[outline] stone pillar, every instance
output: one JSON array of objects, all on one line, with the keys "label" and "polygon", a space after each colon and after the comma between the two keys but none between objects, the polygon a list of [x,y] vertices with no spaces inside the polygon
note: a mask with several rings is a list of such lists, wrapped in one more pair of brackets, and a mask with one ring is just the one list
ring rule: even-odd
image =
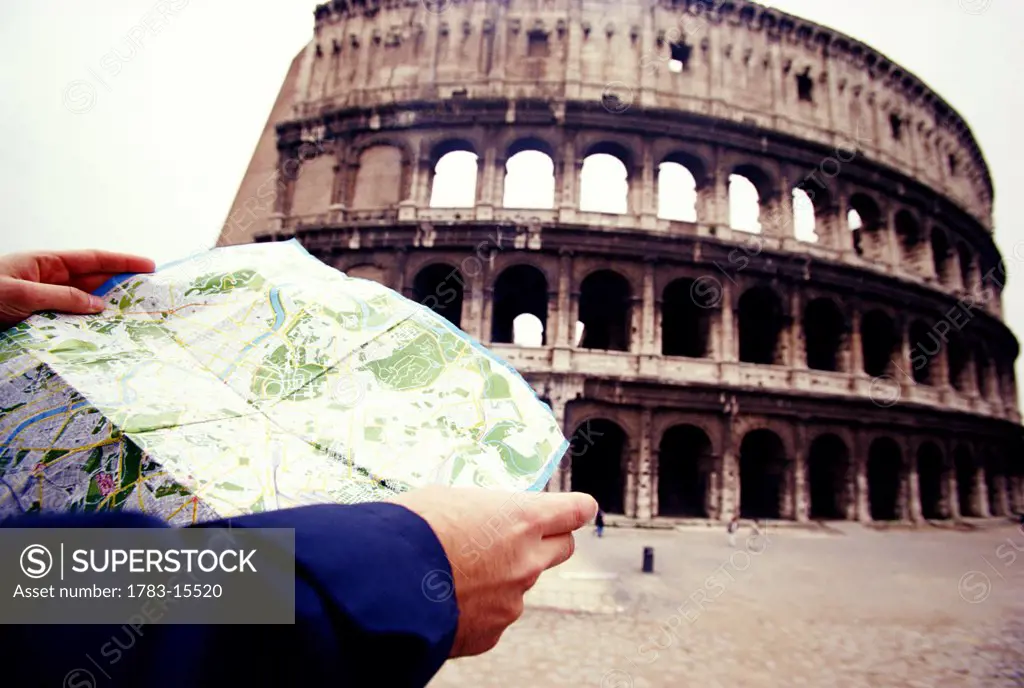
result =
[{"label": "stone pillar", "polygon": [[853,461],[854,465],[856,488],[856,519],[862,523],[868,523],[872,522],[870,503],[868,471],[868,463],[867,448],[863,440],[859,439],[859,433],[854,432]]},{"label": "stone pillar", "polygon": [[622,457],[625,477],[624,484],[623,514],[630,518],[637,518],[637,498],[639,459],[639,442],[631,438],[627,443]]},{"label": "stone pillar", "polygon": [[[795,216],[793,204],[793,188],[788,175],[784,173],[779,179],[778,198],[772,203],[765,203],[762,199],[763,207],[769,213],[761,212],[762,233],[768,236],[773,236],[785,238],[795,238]],[[777,210],[771,207],[773,205],[777,206]]]},{"label": "stone pillar", "polygon": [[991,517],[991,512],[988,497],[988,493],[986,475],[986,469],[979,460],[974,476],[974,483],[971,495],[971,500],[974,511],[982,517]]},{"label": "stone pillar", "polygon": [[1003,472],[994,476],[992,479],[994,483],[995,495],[995,502],[989,504],[992,516],[1005,516],[1009,514],[1009,504],[1007,488],[1007,477]]},{"label": "stone pillar", "polygon": [[720,481],[720,496],[719,519],[726,520],[739,513],[742,496],[740,492],[739,465],[737,453],[739,448],[734,440],[735,430],[734,415],[730,406],[726,411],[725,421],[723,425],[724,435],[722,443],[723,453],[721,458]]},{"label": "stone pillar", "polygon": [[649,407],[643,407],[641,414],[641,426],[638,456],[636,468],[636,505],[635,518],[641,521],[650,521],[653,514],[652,495],[656,493],[657,486],[656,481],[657,479],[652,470],[652,444],[651,440],[652,412]]},{"label": "stone pillar", "polygon": [[[901,446],[902,462],[899,475],[899,484],[896,502],[896,516],[899,520],[906,521],[911,520],[912,505],[911,490],[911,482],[913,482],[913,493],[917,493],[916,469],[912,457],[903,452]],[[912,473],[915,479],[911,481]]]},{"label": "stone pillar", "polygon": [[[566,491],[564,483],[565,475],[570,461],[571,451],[571,446],[557,465],[547,486],[545,491],[554,492]],[[551,393],[549,398],[550,404],[558,426],[566,437],[569,437],[565,424],[565,414],[566,400],[564,396],[560,394]]]},{"label": "stone pillar", "polygon": [[559,191],[558,210],[575,211],[579,209],[579,195],[580,177],[583,161],[578,159],[573,140],[567,140],[564,145],[562,153],[562,163],[560,167],[561,172],[558,187]]},{"label": "stone pillar", "polygon": [[576,326],[579,316],[579,304],[581,292],[574,283],[570,292],[568,326],[569,338],[575,348]]},{"label": "stone pillar", "polygon": [[645,140],[643,146],[642,164],[637,175],[640,180],[639,206],[632,210],[634,215],[640,216],[640,225],[645,228],[655,228],[658,211],[657,175],[652,154],[650,140]]},{"label": "stone pillar", "polygon": [[946,473],[944,483],[946,506],[946,513],[949,518],[953,520],[959,520],[962,516],[959,505],[959,495],[957,475],[952,444],[946,443],[945,462]]},{"label": "stone pillar", "polygon": [[643,323],[645,314],[644,311],[645,307],[643,295],[633,295],[629,300],[630,305],[629,312],[629,341],[627,347],[628,352],[636,354],[642,351],[644,344],[644,327]]},{"label": "stone pillar", "polygon": [[851,313],[850,322],[851,326],[850,330],[849,339],[850,343],[846,370],[853,376],[862,376],[866,375],[864,370],[863,347],[861,328],[861,316],[859,308],[855,307]]},{"label": "stone pillar", "polygon": [[492,343],[493,331],[493,312],[494,290],[492,285],[488,284],[483,289],[483,305],[481,322],[480,327],[480,342],[485,345]]},{"label": "stone pillar", "polygon": [[797,522],[809,522],[810,502],[810,496],[807,481],[807,447],[806,428],[801,420],[797,430],[797,438],[793,468],[793,507],[794,517]]},{"label": "stone pillar", "polygon": [[432,174],[431,161],[427,158],[421,157],[414,169],[412,184],[414,205],[419,208],[424,208],[429,207]]},{"label": "stone pillar", "polygon": [[575,330],[574,323],[570,323],[571,297],[572,254],[567,251],[561,251],[559,257],[558,292],[556,309],[555,330],[552,345],[566,347],[573,347]]},{"label": "stone pillar", "polygon": [[923,521],[923,514],[920,496],[920,490],[919,475],[917,467],[916,455],[908,455],[906,458],[906,469],[908,489],[908,507],[905,511],[905,515],[914,523],[919,523]]},{"label": "stone pillar", "polygon": [[787,350],[783,362],[785,366],[803,370],[808,368],[805,339],[806,335],[803,330],[803,312],[802,295],[800,289],[793,289],[790,298],[790,311],[788,334],[784,340],[788,342]]},{"label": "stone pillar", "polygon": [[722,292],[721,307],[718,312],[720,326],[719,330],[721,334],[720,341],[721,349],[718,353],[718,360],[724,362],[736,362],[739,358],[739,344],[737,335],[737,327],[733,306],[732,287],[729,281],[722,282]]},{"label": "stone pillar", "polygon": [[730,227],[728,175],[721,171],[715,170],[709,176],[709,183],[703,193],[705,199],[703,204],[708,216],[699,219],[709,225],[724,227]]},{"label": "stone pillar", "polygon": [[657,308],[654,281],[654,259],[647,259],[644,264],[641,329],[642,337],[639,354],[657,355],[657,345],[656,316]]}]

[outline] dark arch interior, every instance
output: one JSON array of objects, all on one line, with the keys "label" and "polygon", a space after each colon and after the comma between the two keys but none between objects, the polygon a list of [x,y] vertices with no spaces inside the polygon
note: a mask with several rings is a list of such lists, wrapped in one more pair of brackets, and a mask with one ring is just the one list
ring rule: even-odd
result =
[{"label": "dark arch interior", "polygon": [[969,354],[961,336],[951,335],[948,342],[947,353],[948,370],[950,383],[956,390],[963,391],[970,386],[969,369]]},{"label": "dark arch interior", "polygon": [[762,169],[754,165],[748,164],[737,165],[732,171],[731,174],[740,176],[745,178],[754,186],[758,193],[759,201],[762,205],[775,197],[772,180]]},{"label": "dark arch interior", "polygon": [[527,265],[518,265],[504,270],[495,283],[493,299],[492,341],[498,343],[513,343],[513,323],[516,317],[525,313],[532,314],[540,320],[544,329],[544,344],[547,339],[547,312],[548,292],[547,281],[543,273],[537,268]]},{"label": "dark arch interior", "polygon": [[911,324],[909,334],[912,348],[911,359],[912,377],[917,384],[935,385],[934,365],[935,359],[941,349],[942,341],[923,321],[915,321]]},{"label": "dark arch interior", "polygon": [[845,519],[848,503],[847,487],[850,464],[848,448],[842,440],[834,434],[826,434],[815,439],[810,448],[808,457],[808,474],[810,489],[810,516],[816,519]]},{"label": "dark arch interior", "polygon": [[961,516],[981,516],[980,511],[976,508],[974,497],[976,490],[977,466],[969,450],[964,447],[959,447],[954,454],[957,483],[957,497]]},{"label": "dark arch interior", "polygon": [[745,518],[779,518],[781,513],[781,503],[788,465],[781,439],[774,433],[768,430],[755,430],[745,435],[740,450],[740,515]]},{"label": "dark arch interior", "polygon": [[991,376],[991,363],[984,348],[979,347],[976,351],[975,356],[975,369],[977,389],[981,397],[986,399],[990,397],[992,393]]},{"label": "dark arch interior", "polygon": [[942,506],[942,498],[943,458],[941,452],[934,443],[928,442],[919,447],[917,458],[917,467],[920,501],[924,518],[929,519],[939,519],[945,517]]},{"label": "dark arch interior", "polygon": [[864,315],[861,322],[862,346],[864,369],[868,375],[876,377],[889,373],[892,366],[892,358],[900,343],[893,320],[885,313],[881,311],[871,311]]},{"label": "dark arch interior", "polygon": [[738,316],[739,320],[740,358],[742,362],[761,364],[782,364],[782,354],[779,339],[784,326],[784,319],[781,301],[776,293],[768,287],[754,287],[746,291],[739,300]]},{"label": "dark arch interior", "polygon": [[945,285],[949,285],[951,281],[951,262],[952,256],[951,247],[945,232],[939,229],[932,230],[931,243],[935,272],[939,282]]},{"label": "dark arch interior", "polygon": [[601,270],[590,275],[582,281],[579,308],[579,318],[584,327],[583,336],[580,346],[584,348],[623,351],[627,351],[629,347],[630,321],[630,289],[628,281],[616,272],[608,270]]},{"label": "dark arch interior", "polygon": [[958,261],[963,285],[968,291],[972,291],[973,287],[972,263],[973,262],[970,250],[965,243],[959,243],[957,247]]},{"label": "dark arch interior", "polygon": [[662,308],[662,354],[669,356],[682,356],[694,358],[706,357],[709,353],[709,337],[711,320],[709,309],[698,306],[693,295],[694,280],[678,279],[669,284],[663,293]]},{"label": "dark arch interior", "polygon": [[843,368],[842,351],[847,329],[845,319],[836,304],[829,299],[816,299],[808,304],[805,310],[803,326],[806,343],[807,364],[810,369],[828,371],[839,371]]},{"label": "dark arch interior", "polygon": [[608,420],[599,419],[585,422],[577,428],[571,439],[572,468],[571,473],[571,487],[573,491],[584,492],[593,496],[603,510],[608,513],[620,514],[624,512],[624,496],[626,435],[620,426]]},{"label": "dark arch interior", "polygon": [[681,516],[708,517],[707,502],[708,481],[712,470],[712,446],[704,431],[692,425],[680,425],[670,428],[663,436],[659,447],[658,462],[658,509],[661,516]]},{"label": "dark arch interior", "polygon": [[870,447],[868,459],[868,481],[871,518],[878,521],[895,520],[899,519],[898,506],[902,476],[902,456],[899,447],[895,441],[888,438],[874,440]]},{"label": "dark arch interior", "polygon": [[989,510],[991,516],[1006,516],[1000,496],[1003,492],[999,489],[1000,483],[1004,480],[1005,472],[1005,465],[1000,455],[990,451],[986,456],[985,463],[985,473]]},{"label": "dark arch interior", "polygon": [[460,327],[464,293],[464,282],[460,271],[451,265],[443,264],[434,264],[420,270],[415,277],[413,284],[414,300],[432,309],[444,317],[456,327]]}]

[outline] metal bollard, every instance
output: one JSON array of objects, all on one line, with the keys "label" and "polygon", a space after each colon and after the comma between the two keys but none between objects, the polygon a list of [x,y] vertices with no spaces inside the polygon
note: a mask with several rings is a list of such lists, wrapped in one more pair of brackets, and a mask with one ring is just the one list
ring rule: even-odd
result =
[{"label": "metal bollard", "polygon": [[653,573],[654,569],[654,548],[649,546],[643,548],[643,557],[642,572],[647,573]]}]

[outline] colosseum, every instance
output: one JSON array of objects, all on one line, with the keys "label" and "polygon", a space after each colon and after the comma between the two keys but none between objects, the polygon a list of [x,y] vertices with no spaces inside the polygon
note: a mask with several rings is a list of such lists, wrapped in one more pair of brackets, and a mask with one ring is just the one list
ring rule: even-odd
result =
[{"label": "colosseum", "polygon": [[220,244],[298,239],[313,255],[351,275],[377,280],[433,308],[515,366],[551,406],[573,446],[554,474],[549,490],[587,490],[622,521],[655,524],[690,518],[839,519],[906,522],[998,516],[1024,510],[1024,464],[1014,365],[1019,343],[1002,320],[1003,263],[992,236],[993,184],[981,151],[964,120],[922,81],[872,48],[838,32],[745,0],[337,0],[315,7],[312,39],[293,60],[221,235]]}]

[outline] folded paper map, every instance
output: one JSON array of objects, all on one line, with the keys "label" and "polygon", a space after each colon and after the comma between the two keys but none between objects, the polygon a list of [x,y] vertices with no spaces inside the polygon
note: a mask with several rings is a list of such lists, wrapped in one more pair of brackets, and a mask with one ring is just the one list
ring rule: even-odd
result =
[{"label": "folded paper map", "polygon": [[310,257],[296,242],[220,248],[146,275],[123,276],[100,291],[108,309],[96,316],[37,315],[0,336],[0,518],[28,512],[127,509],[155,514],[176,525],[313,503],[349,503],[380,499],[424,484],[471,485],[512,490],[541,490],[568,445],[550,411],[513,369],[433,312],[372,281],[350,278]]}]

